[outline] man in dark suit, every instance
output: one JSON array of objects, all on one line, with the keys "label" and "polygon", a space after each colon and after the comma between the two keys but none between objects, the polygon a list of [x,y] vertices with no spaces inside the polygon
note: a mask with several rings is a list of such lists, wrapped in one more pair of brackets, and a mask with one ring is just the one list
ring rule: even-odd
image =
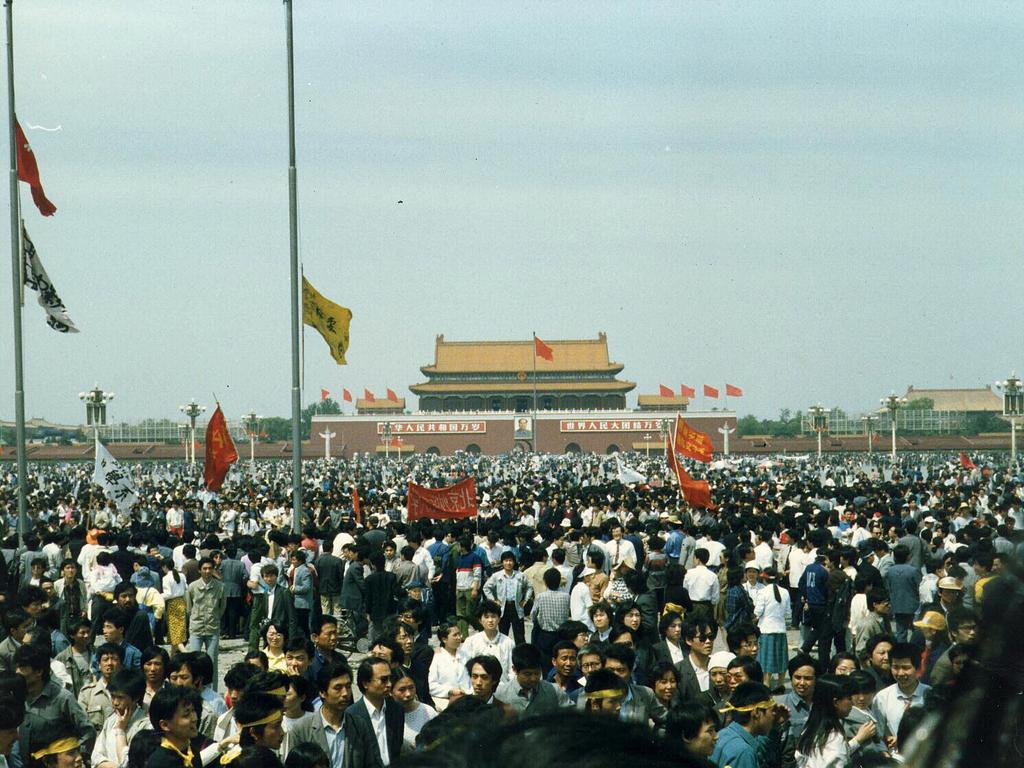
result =
[{"label": "man in dark suit", "polygon": [[376,755],[380,765],[387,766],[398,759],[402,747],[404,730],[404,712],[400,704],[390,698],[391,668],[386,660],[372,657],[364,660],[356,671],[357,684],[364,697],[347,709],[345,714],[346,726],[351,722],[352,729],[368,732],[376,747]]},{"label": "man in dark suit", "polygon": [[244,596],[248,574],[244,564],[236,558],[237,551],[234,543],[229,542],[222,554],[213,554],[214,560],[217,565],[224,588],[224,593],[226,600],[226,609],[222,619],[222,633],[224,637],[229,638],[237,636],[240,630],[240,623],[245,611]]},{"label": "man in dark suit", "polygon": [[[350,719],[347,715],[352,703],[352,670],[345,661],[324,665],[317,675],[317,684],[322,704],[321,709],[311,717],[303,719],[287,733],[283,748],[283,758],[298,744],[313,743],[319,746],[328,757],[331,768],[382,768],[373,732],[358,718]],[[404,714],[401,722],[404,729]]]},{"label": "man in dark suit", "polygon": [[297,635],[297,623],[293,600],[290,592],[278,583],[278,569],[275,563],[267,563],[261,569],[261,575],[269,590],[254,595],[251,607],[249,639],[250,651],[258,648],[260,633],[267,618],[288,627],[289,638]]},{"label": "man in dark suit", "polygon": [[[717,635],[718,625],[713,621],[699,614],[696,618],[688,618],[684,620],[682,630],[683,642],[689,653],[675,666],[681,676],[678,690],[680,701],[687,702],[700,699],[703,692],[710,688],[710,671],[708,666],[715,636]],[[700,680],[706,676],[707,683],[703,686]],[[698,678],[698,667],[701,671]]]},{"label": "man in dark suit", "polygon": [[342,608],[349,611],[356,630],[357,637],[365,636],[368,624],[366,617],[365,602],[364,564],[368,555],[362,545],[345,545],[343,552],[349,561],[345,570],[340,599]]}]

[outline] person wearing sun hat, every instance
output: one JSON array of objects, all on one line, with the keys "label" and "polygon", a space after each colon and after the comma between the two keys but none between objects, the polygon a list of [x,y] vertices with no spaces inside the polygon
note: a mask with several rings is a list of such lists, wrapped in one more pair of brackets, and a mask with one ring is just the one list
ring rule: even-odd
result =
[{"label": "person wearing sun hat", "polygon": [[[949,647],[947,628],[945,617],[939,610],[926,610],[920,618],[913,622],[913,626],[919,630],[924,642],[924,646],[918,671],[919,678],[929,685],[932,669],[935,664]],[[917,635],[916,631],[911,639],[912,643]]]}]

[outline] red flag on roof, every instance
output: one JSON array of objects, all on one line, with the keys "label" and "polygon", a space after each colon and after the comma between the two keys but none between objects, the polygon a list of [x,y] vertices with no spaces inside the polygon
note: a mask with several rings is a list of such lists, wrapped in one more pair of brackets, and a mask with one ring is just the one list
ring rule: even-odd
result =
[{"label": "red flag on roof", "polygon": [[56,206],[47,199],[42,186],[38,167],[35,156],[19,122],[16,121],[16,131],[18,174],[19,180],[27,183],[30,187],[33,201],[43,216],[52,216],[56,211]]},{"label": "red flag on roof", "polygon": [[374,394],[370,391],[364,387],[364,399],[369,402],[375,402],[375,398]]},{"label": "red flag on roof", "polygon": [[324,401],[327,399],[330,394],[331,393],[327,390],[321,387],[321,400]]},{"label": "red flag on roof", "polygon": [[716,388],[705,384],[703,387],[703,395],[706,397],[719,398],[719,390]]},{"label": "red flag on roof", "polygon": [[685,385],[681,385],[680,392],[682,397],[691,398],[695,398],[696,394],[695,389]]},{"label": "red flag on roof", "polygon": [[546,344],[538,337],[534,334],[535,348],[535,355],[552,362],[554,358],[552,348]]},{"label": "red flag on roof", "polygon": [[663,384],[659,384],[659,390],[660,396],[669,398],[674,397],[674,393],[672,389]]},{"label": "red flag on roof", "polygon": [[204,468],[204,477],[207,490],[217,491],[221,488],[224,478],[232,464],[239,458],[228,429],[222,410],[218,405],[207,426]]},{"label": "red flag on roof", "polygon": [[392,389],[388,388],[387,391],[387,398],[389,401],[398,402],[398,396]]},{"label": "red flag on roof", "polygon": [[725,387],[726,395],[728,397],[743,397],[743,391],[741,388],[727,383]]},{"label": "red flag on roof", "polygon": [[350,403],[353,402],[352,393],[348,390],[343,388],[343,400]]},{"label": "red flag on roof", "polygon": [[960,463],[962,468],[972,470],[977,468],[976,464],[971,460],[965,452],[960,452]]}]

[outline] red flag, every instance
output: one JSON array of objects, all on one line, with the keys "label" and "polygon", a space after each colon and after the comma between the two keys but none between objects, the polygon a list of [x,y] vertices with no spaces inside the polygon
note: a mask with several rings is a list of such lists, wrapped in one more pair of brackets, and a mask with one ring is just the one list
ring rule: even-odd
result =
[{"label": "red flag", "polygon": [[715,399],[719,398],[719,390],[716,388],[705,384],[703,387],[703,396],[708,397],[715,398]]},{"label": "red flag", "polygon": [[967,456],[966,452],[960,452],[960,463],[962,468],[972,470],[977,468],[976,464]]},{"label": "red flag", "polygon": [[674,431],[673,443],[675,451],[689,458],[706,463],[712,460],[713,448],[711,438],[705,433],[692,428],[681,418],[677,417]]},{"label": "red flag", "polygon": [[204,477],[207,490],[217,491],[221,488],[224,478],[232,464],[239,458],[231,437],[222,411],[218,403],[217,407],[207,426],[206,435],[206,446],[204,468]]},{"label": "red flag", "polygon": [[387,398],[389,401],[398,402],[398,397],[396,393],[388,387],[387,392]]},{"label": "red flag", "polygon": [[19,180],[29,184],[33,201],[43,216],[52,216],[56,211],[56,207],[45,195],[40,179],[39,171],[35,156],[19,123],[16,120],[16,130],[18,173]]},{"label": "red flag", "polygon": [[348,390],[343,388],[343,400],[350,403],[353,402],[352,393]]},{"label": "red flag", "polygon": [[674,441],[671,434],[666,444],[666,453],[667,463],[675,475],[681,491],[687,503],[694,507],[700,507],[713,510],[718,508],[711,500],[710,486],[708,482],[695,480],[689,476],[679,462],[675,450]]},{"label": "red flag", "polygon": [[351,496],[352,500],[354,517],[357,524],[361,524],[361,511],[360,500],[357,488],[354,485],[351,490]]},{"label": "red flag", "polygon": [[685,385],[681,385],[680,390],[681,396],[687,398],[695,398],[696,394],[695,389]]},{"label": "red flag", "polygon": [[726,395],[728,397],[743,397],[743,391],[741,388],[727,383],[725,387]]},{"label": "red flag", "polygon": [[324,401],[327,399],[330,394],[331,393],[327,390],[321,387],[321,400]]},{"label": "red flag", "polygon": [[542,358],[553,362],[554,357],[553,354],[553,349],[535,335],[534,334],[535,348],[535,355]]},{"label": "red flag", "polygon": [[369,389],[364,388],[364,399],[369,402],[375,402],[375,397],[373,393],[368,390]]},{"label": "red flag", "polygon": [[408,521],[427,518],[440,519],[462,519],[475,516],[477,512],[474,478],[469,477],[452,486],[436,489],[429,489],[410,482],[408,488]]},{"label": "red flag", "polygon": [[674,393],[672,389],[663,384],[659,384],[659,390],[660,396],[670,398],[674,397]]}]

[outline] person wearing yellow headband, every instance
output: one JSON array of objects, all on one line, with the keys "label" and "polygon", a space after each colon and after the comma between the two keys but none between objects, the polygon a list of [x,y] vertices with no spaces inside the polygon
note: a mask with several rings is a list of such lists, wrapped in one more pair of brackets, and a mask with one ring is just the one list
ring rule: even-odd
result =
[{"label": "person wearing yellow headband", "polygon": [[[248,692],[235,707],[235,716],[239,729],[239,748],[256,747],[263,751],[264,764],[270,763],[281,766],[275,752],[280,748],[284,738],[282,702],[280,698],[269,693],[259,692]],[[236,755],[230,752],[221,757],[221,764],[229,764]]]},{"label": "person wearing yellow headband", "polygon": [[30,755],[31,759],[30,765],[41,766],[48,768],[82,768],[84,762],[81,751],[81,743],[78,738],[67,733],[55,734],[48,730],[45,734],[40,733],[41,741],[32,743]]},{"label": "person wearing yellow headband", "polygon": [[768,688],[761,683],[747,682],[739,685],[733,693],[729,703],[721,710],[731,715],[732,722],[720,732],[710,761],[721,768],[761,768],[762,762],[763,739],[758,739],[768,735],[776,720],[775,703]]},{"label": "person wearing yellow headband", "polygon": [[610,670],[606,669],[600,669],[588,676],[586,688],[584,694],[580,697],[583,702],[583,708],[588,712],[618,717],[623,702],[628,692],[626,684],[620,677]]},{"label": "person wearing yellow headband", "polygon": [[150,704],[149,714],[154,730],[162,735],[159,747],[152,754],[147,763],[147,768],[202,768],[202,759],[200,755],[199,722],[198,710],[201,706],[198,691],[174,684],[163,688],[155,694]]}]

